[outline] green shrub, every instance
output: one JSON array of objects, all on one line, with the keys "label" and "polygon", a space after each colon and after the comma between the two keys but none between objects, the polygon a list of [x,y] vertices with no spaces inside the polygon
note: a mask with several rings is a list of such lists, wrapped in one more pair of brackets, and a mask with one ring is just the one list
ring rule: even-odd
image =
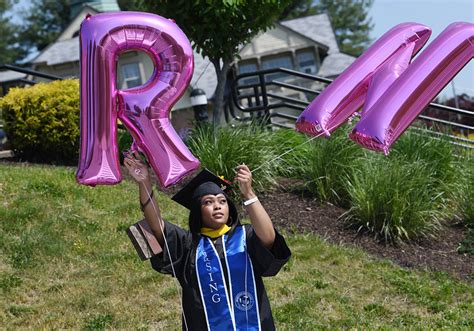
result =
[{"label": "green shrub", "polygon": [[211,125],[206,125],[195,128],[192,132],[188,140],[188,145],[193,154],[201,161],[202,166],[207,168],[218,175],[223,176],[232,182],[236,174],[234,170],[237,165],[244,163],[253,171],[254,187],[256,191],[261,191],[270,187],[275,184],[275,175],[279,160],[274,160],[277,154],[271,147],[272,132],[260,127],[255,124],[251,124],[234,128],[230,127],[219,128],[214,130]]},{"label": "green shrub", "polygon": [[431,176],[430,169],[426,167],[426,163],[419,161],[409,163],[396,158],[386,158],[380,154],[369,159],[356,170],[353,177],[348,181],[348,190],[351,206],[349,210],[344,214],[343,219],[350,225],[357,226],[361,229],[367,229],[389,241],[409,240],[418,237],[426,237],[433,236],[439,229],[442,223],[447,217],[446,210],[443,206],[445,197],[443,191],[437,189]]},{"label": "green shrub", "polygon": [[329,139],[322,138],[317,138],[312,142],[308,152],[309,159],[308,166],[306,170],[307,186],[309,190],[315,197],[318,201],[328,201],[344,207],[348,207],[347,181],[351,178],[354,170],[363,161],[364,151],[361,147],[349,140],[347,136],[349,127],[344,127],[334,132]]},{"label": "green shrub", "polygon": [[129,130],[119,128],[117,131],[117,136],[119,153],[120,163],[122,164],[124,159],[123,154],[123,152],[128,151],[133,143],[133,139],[131,135],[128,131]]},{"label": "green shrub", "polygon": [[22,159],[32,161],[73,164],[77,162],[79,146],[79,80],[64,80],[47,83],[40,83],[31,87],[23,88],[14,88],[4,97],[0,101],[0,105],[8,138],[15,153]]}]

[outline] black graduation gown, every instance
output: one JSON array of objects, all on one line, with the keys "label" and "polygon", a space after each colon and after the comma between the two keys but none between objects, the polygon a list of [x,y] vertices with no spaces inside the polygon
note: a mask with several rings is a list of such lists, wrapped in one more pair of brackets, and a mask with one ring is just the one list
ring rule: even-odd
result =
[{"label": "black graduation gown", "polygon": [[[200,237],[173,224],[165,221],[165,234],[176,275],[182,287],[182,302],[188,330],[207,330],[207,325],[196,273],[195,262],[196,252]],[[276,231],[276,238],[271,251],[264,247],[254,232],[252,225],[237,225],[238,226],[245,226],[248,251],[253,264],[262,330],[275,330],[273,319],[270,306],[261,276],[275,276],[290,257],[291,253],[283,237]],[[173,274],[168,253],[165,246],[163,252],[151,258],[151,265],[156,271],[166,274]],[[222,237],[217,239],[214,245],[222,262],[223,262]],[[221,263],[224,270],[226,281],[228,287],[226,264]],[[228,232],[229,237],[233,234],[235,227]],[[183,320],[183,330],[185,330],[185,325]]]}]

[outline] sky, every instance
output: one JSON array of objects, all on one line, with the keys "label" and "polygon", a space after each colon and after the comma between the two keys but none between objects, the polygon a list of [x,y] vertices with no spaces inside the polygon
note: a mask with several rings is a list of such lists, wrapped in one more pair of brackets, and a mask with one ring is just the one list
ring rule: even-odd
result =
[{"label": "sky", "polygon": [[[391,28],[399,23],[408,22],[413,22],[423,24],[431,28],[433,33],[424,48],[433,40],[451,23],[460,21],[474,23],[474,0],[375,0],[369,12],[371,18],[374,25],[373,31],[371,33],[371,38],[375,41]],[[467,93],[474,98],[474,64],[472,60],[453,78],[456,94]],[[441,93],[443,98],[452,98],[454,94],[451,82]]]}]

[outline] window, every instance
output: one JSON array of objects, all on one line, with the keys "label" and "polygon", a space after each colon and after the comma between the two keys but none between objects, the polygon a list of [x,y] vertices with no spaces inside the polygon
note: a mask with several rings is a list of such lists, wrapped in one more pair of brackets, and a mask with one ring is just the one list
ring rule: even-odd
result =
[{"label": "window", "polygon": [[317,66],[314,52],[310,50],[309,50],[297,53],[297,59],[299,70],[305,73],[312,74],[316,74],[317,70]]},{"label": "window", "polygon": [[253,72],[257,70],[257,65],[258,64],[249,62],[247,63],[239,63],[239,73],[246,73]]},{"label": "window", "polygon": [[[239,63],[239,74],[248,73],[254,72],[258,70],[257,63],[255,62],[241,62],[243,63]],[[254,84],[258,83],[258,77],[256,76],[251,76],[240,80],[240,85]]]},{"label": "window", "polygon": [[130,88],[138,86],[142,84],[142,82],[140,72],[139,63],[137,62],[132,62],[134,63],[129,63],[121,65],[121,69],[123,76],[123,82],[124,88]]},{"label": "window", "polygon": [[[293,69],[292,59],[290,55],[284,55],[282,56],[267,58],[262,60],[262,65],[263,69],[270,69],[282,67],[281,68]],[[284,79],[287,75],[284,73],[275,73],[273,74],[267,75],[266,78],[268,80]]]}]

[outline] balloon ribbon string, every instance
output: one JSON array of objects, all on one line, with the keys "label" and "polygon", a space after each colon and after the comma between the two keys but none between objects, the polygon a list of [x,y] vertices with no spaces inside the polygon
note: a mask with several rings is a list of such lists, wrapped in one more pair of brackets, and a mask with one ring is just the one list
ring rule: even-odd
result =
[{"label": "balloon ribbon string", "polygon": [[262,163],[261,165],[256,168],[252,170],[252,173],[256,172],[258,170],[268,163],[272,162],[276,160],[293,151],[299,147],[304,145],[313,140],[316,138],[320,137],[319,136],[315,136],[311,138],[300,144],[281,154],[273,158]]},{"label": "balloon ribbon string", "polygon": [[[164,227],[164,222],[160,217],[160,221],[159,223],[161,232],[162,232],[163,237],[165,245],[165,248],[168,255],[168,257],[171,263],[171,267],[173,276],[175,279],[175,284],[177,288],[178,294],[180,298],[181,309],[185,326],[185,329],[188,330],[187,322],[183,306],[183,300],[181,288],[178,280],[176,274],[170,252],[167,239],[166,238],[163,227]],[[158,211],[157,210],[154,202],[149,191],[148,190],[144,184],[144,187],[153,207],[156,214],[157,215],[158,215]]]},{"label": "balloon ribbon string", "polygon": [[197,84],[207,69],[211,62],[209,61],[204,69],[200,74],[196,81],[195,81],[193,85],[193,89],[196,88]]}]

